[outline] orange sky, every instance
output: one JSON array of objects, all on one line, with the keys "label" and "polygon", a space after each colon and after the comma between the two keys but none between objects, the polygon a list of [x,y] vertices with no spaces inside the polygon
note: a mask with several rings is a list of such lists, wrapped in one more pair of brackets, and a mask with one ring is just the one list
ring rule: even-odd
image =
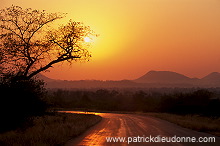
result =
[{"label": "orange sky", "polygon": [[49,78],[72,80],[90,79],[109,80],[134,79],[142,75],[151,70],[159,70],[174,71],[192,77],[202,77],[211,72],[216,71],[220,72],[220,0],[63,0],[65,1],[57,0],[1,0],[0,8],[10,7],[13,4],[18,5],[24,8],[31,8],[43,10],[50,12],[63,12],[68,13],[66,17],[58,22],[65,24],[70,19],[81,21],[90,26],[96,33],[100,35],[95,41],[91,50],[93,56],[90,62],[84,63],[75,63],[70,66],[66,64],[55,65],[50,71],[45,73]]}]

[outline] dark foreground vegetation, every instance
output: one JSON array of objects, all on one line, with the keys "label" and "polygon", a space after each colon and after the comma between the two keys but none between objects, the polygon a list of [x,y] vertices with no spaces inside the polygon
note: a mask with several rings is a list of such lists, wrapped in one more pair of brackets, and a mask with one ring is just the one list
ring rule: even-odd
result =
[{"label": "dark foreground vegetation", "polygon": [[28,119],[34,116],[40,116],[44,115],[47,109],[47,105],[44,99],[46,95],[46,91],[44,87],[44,83],[41,81],[32,79],[26,80],[20,80],[13,76],[6,76],[1,78],[0,87],[1,96],[0,103],[0,111],[1,119],[0,132],[2,132],[15,129],[15,128],[23,126],[23,123]]},{"label": "dark foreground vegetation", "polygon": [[69,140],[77,136],[101,120],[101,116],[92,115],[86,114],[88,115],[80,114],[73,114],[61,113],[59,114],[53,114],[36,117],[33,117],[27,121],[25,122],[29,122],[33,123],[28,128],[22,129],[20,128],[16,130],[10,131],[0,134],[0,145],[3,146],[46,146],[59,145],[63,145]]},{"label": "dark foreground vegetation", "polygon": [[170,88],[162,88],[160,89],[133,90],[109,90],[105,89],[93,90],[86,90],[82,91],[74,90],[60,90],[62,89],[54,90],[50,90],[47,97],[47,101],[52,107],[57,108],[66,108],[91,110],[108,111],[118,111],[141,112],[158,112],[178,114],[185,115],[190,114],[194,114],[206,116],[219,117],[220,115],[220,89],[216,88],[206,89],[199,89],[195,88],[189,89],[182,89],[178,88],[174,89]]},{"label": "dark foreground vegetation", "polygon": [[100,116],[85,114],[87,115],[79,114],[72,114],[52,112],[50,111],[48,103],[46,101],[47,92],[44,86],[44,82],[39,80],[31,79],[19,79],[15,76],[9,75],[0,78],[0,90],[1,94],[0,107],[1,122],[0,127],[0,145],[38,145],[62,145],[70,139],[77,136],[101,120]]}]

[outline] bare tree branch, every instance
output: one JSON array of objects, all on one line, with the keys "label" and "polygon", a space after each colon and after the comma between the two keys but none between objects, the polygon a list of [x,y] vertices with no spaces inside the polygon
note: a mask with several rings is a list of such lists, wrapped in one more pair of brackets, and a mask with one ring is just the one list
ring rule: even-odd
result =
[{"label": "bare tree branch", "polygon": [[84,38],[89,35],[94,35],[93,31],[90,30],[90,27],[84,25],[80,22],[75,22],[71,20],[65,25],[60,26],[57,30],[50,30],[44,29],[50,24],[55,21],[64,17],[64,14],[56,13],[46,13],[45,11],[33,10],[30,8],[26,9],[22,9],[21,7],[12,5],[11,7],[4,9],[0,10],[0,74],[5,73],[3,72],[9,73],[8,72],[28,78],[32,77],[39,73],[48,69],[53,65],[57,63],[66,61],[70,62],[75,61],[87,60],[91,57],[90,53],[86,47],[88,47],[88,42],[85,46]]}]

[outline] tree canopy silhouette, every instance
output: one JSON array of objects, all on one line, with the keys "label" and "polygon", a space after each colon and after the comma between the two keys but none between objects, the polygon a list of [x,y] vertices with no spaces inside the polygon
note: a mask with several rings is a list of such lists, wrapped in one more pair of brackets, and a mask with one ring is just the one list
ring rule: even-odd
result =
[{"label": "tree canopy silhouette", "polygon": [[65,17],[65,14],[59,13],[48,13],[44,11],[34,10],[30,8],[24,9],[18,6],[11,6],[11,7],[0,10],[0,74],[12,74],[17,77],[21,77],[29,79],[41,72],[46,70],[51,67],[55,64],[60,62],[67,61],[69,62],[81,60],[87,60],[91,57],[90,53],[87,48],[88,47],[85,43],[84,38],[88,36],[94,35],[93,31],[91,30],[89,26],[85,26],[83,23],[70,20],[66,25],[62,25],[57,30],[49,26],[55,21],[64,17]]}]

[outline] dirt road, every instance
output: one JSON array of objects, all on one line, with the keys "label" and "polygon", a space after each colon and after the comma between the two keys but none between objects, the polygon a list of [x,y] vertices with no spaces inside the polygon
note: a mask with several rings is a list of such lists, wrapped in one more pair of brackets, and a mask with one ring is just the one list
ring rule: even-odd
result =
[{"label": "dirt road", "polygon": [[[174,139],[173,137],[195,137],[197,141],[199,137],[203,138],[199,140],[207,140],[206,137],[214,137],[212,135],[205,133],[198,132],[184,128],[163,120],[156,118],[148,116],[144,116],[132,114],[124,114],[102,113],[94,113],[101,116],[102,116],[103,120],[98,124],[91,128],[86,132],[82,135],[74,139],[69,141],[65,146],[73,146],[77,145],[80,146],[101,145],[114,146],[135,145],[142,146],[140,145],[157,146],[191,146],[189,145],[196,146],[220,146],[220,137],[215,137],[215,142],[191,143],[168,142],[164,143],[160,142],[158,144],[158,138],[153,137],[170,137]],[[107,142],[106,137],[122,137],[121,140],[126,140],[123,142],[112,142]]]}]

